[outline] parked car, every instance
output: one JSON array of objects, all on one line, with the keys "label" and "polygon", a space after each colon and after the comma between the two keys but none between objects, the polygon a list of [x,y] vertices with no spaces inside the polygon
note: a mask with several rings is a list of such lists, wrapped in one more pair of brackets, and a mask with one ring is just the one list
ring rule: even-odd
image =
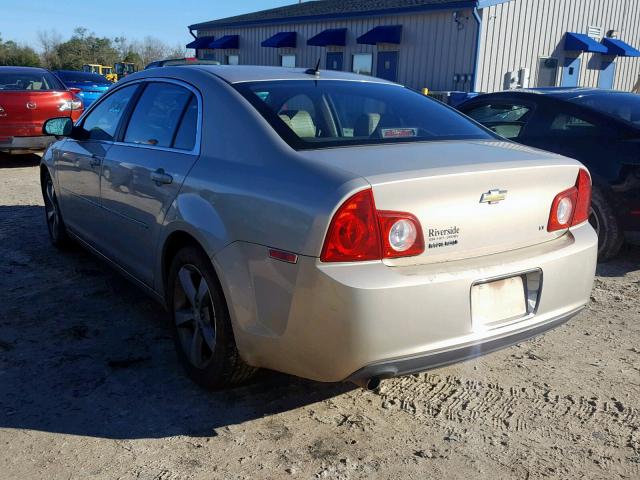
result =
[{"label": "parked car", "polygon": [[577,159],[588,167],[593,179],[593,202],[589,220],[599,235],[599,258],[604,261],[615,257],[623,244],[626,232],[640,234],[640,95],[625,92],[578,88],[570,89],[515,90],[483,95],[462,104],[458,108],[467,115],[504,137],[522,144],[543,149]]},{"label": "parked car", "polygon": [[0,151],[12,153],[22,153],[46,148],[56,138],[43,135],[43,125],[47,118],[64,116],[76,121],[84,109],[82,102],[76,95],[79,90],[69,89],[63,85],[61,81],[50,72],[44,69],[28,67],[9,67],[1,66],[0,71]]},{"label": "parked car", "polygon": [[108,90],[112,83],[103,76],[99,74],[67,70],[56,70],[54,72],[67,88],[75,88],[79,89],[78,95],[83,101],[85,108],[92,104],[99,97]]},{"label": "parked car", "polygon": [[350,381],[372,388],[383,378],[417,372],[500,348],[556,327],[581,310],[589,300],[596,264],[597,236],[587,221],[591,183],[587,170],[577,161],[506,142],[451,108],[401,86],[379,79],[345,73],[268,67],[196,66],[150,69],[124,78],[91,107],[74,127],[69,119],[52,119],[45,125],[48,133],[67,137],[47,150],[40,169],[50,238],[57,247],[74,238],[144,287],[170,310],[178,355],[192,379],[211,389],[246,378],[256,366],[322,381]]}]

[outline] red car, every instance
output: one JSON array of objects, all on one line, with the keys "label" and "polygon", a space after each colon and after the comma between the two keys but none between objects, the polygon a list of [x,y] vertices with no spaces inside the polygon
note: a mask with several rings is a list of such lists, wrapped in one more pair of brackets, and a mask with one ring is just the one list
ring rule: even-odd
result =
[{"label": "red car", "polygon": [[83,110],[83,104],[81,99],[77,97],[75,89],[67,89],[58,78],[45,69],[29,67],[0,67],[0,152],[21,153],[45,149],[56,138],[44,135],[42,130],[44,122],[50,118],[67,116],[77,121]]}]

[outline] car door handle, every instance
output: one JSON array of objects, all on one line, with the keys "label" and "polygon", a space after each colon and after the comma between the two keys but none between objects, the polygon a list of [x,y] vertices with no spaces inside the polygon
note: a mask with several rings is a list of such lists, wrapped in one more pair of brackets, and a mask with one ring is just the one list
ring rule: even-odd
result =
[{"label": "car door handle", "polygon": [[97,155],[93,154],[92,154],[90,158],[90,162],[89,162],[91,167],[97,167],[101,165],[103,158]]},{"label": "car door handle", "polygon": [[163,184],[171,184],[173,180],[172,176],[166,173],[165,173],[164,169],[161,168],[151,173],[151,180],[155,182],[159,186]]}]

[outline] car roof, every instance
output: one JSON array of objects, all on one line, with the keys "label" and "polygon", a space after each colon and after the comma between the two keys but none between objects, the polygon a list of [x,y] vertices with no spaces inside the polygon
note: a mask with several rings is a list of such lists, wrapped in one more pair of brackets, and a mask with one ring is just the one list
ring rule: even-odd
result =
[{"label": "car roof", "polygon": [[68,73],[86,75],[92,75],[92,76],[96,75],[100,76],[101,75],[92,72],[88,72],[72,70],[53,70],[54,73]]},{"label": "car roof", "polygon": [[47,69],[39,67],[34,67],[12,66],[0,66],[0,70],[18,72],[38,72],[42,73],[49,72]]},{"label": "car roof", "polygon": [[601,96],[604,95],[617,95],[630,94],[630,92],[626,92],[615,90],[610,90],[595,88],[577,87],[573,88],[559,87],[547,87],[543,88],[536,88],[508,90],[477,96],[470,100],[470,102],[476,99],[481,99],[488,96],[495,97],[505,97],[509,96],[524,97],[529,97],[538,96],[568,101],[576,98],[595,95]]},{"label": "car roof", "polygon": [[395,85],[394,83],[386,80],[374,77],[345,72],[326,70],[320,70],[318,76],[304,72],[308,69],[302,68],[293,68],[262,66],[253,66],[243,65],[239,66],[231,65],[184,65],[179,67],[182,69],[198,69],[206,71],[221,78],[229,83],[255,82],[259,81],[280,80],[340,80],[357,81]]}]

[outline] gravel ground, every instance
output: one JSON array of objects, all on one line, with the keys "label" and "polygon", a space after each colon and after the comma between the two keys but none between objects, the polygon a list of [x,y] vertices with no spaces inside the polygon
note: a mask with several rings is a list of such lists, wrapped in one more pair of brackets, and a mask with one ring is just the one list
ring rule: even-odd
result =
[{"label": "gravel ground", "polygon": [[59,253],[48,244],[37,172],[36,156],[13,159],[1,158],[0,185],[0,477],[4,479],[138,478],[142,479],[281,478],[418,478],[640,478],[640,247],[627,247],[620,259],[599,267],[590,307],[566,325],[538,339],[470,361],[418,375],[384,382],[379,393],[366,392],[347,385],[324,385],[264,371],[252,384],[219,393],[204,393],[183,376],[175,357],[164,310],[98,260],[83,251]]}]

